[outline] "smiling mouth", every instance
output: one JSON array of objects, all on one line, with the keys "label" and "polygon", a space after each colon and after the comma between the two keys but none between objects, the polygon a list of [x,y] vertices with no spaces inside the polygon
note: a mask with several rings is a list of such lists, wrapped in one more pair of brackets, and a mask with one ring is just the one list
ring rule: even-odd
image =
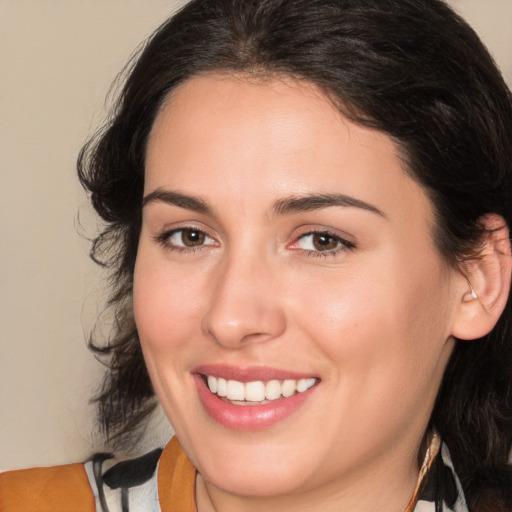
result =
[{"label": "smiling mouth", "polygon": [[244,406],[249,405],[264,405],[280,398],[287,398],[305,392],[316,384],[320,380],[316,378],[290,379],[278,380],[241,382],[236,380],[229,380],[219,377],[208,375],[201,375],[211,393],[216,395],[222,400],[231,404]]}]

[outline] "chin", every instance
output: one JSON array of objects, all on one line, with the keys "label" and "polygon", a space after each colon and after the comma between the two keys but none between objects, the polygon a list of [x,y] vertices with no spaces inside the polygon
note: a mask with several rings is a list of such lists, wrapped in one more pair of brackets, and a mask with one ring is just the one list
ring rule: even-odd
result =
[{"label": "chin", "polygon": [[280,467],[270,467],[268,465],[264,468],[254,466],[250,464],[246,464],[244,468],[238,467],[226,468],[222,475],[217,470],[206,473],[200,473],[206,482],[225,492],[240,496],[265,498],[285,494],[292,494],[297,490],[302,488],[302,478],[298,478],[297,474],[289,470],[298,468],[295,464],[293,468],[288,467],[288,471],[282,471]]},{"label": "chin", "polygon": [[198,451],[199,457],[192,457],[192,461],[205,481],[211,485],[226,492],[240,496],[265,497],[276,496],[285,493],[293,493],[304,488],[313,476],[306,473],[307,468],[312,466],[304,464],[304,455],[305,447],[301,445],[300,441],[288,439],[288,444],[280,435],[271,439],[262,440],[261,433],[249,433],[245,433],[231,436],[226,440],[219,439],[207,449]]}]

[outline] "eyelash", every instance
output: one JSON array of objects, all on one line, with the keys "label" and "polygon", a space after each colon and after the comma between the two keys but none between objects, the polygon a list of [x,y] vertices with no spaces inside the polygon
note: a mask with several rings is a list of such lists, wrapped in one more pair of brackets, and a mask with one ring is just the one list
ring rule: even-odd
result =
[{"label": "eyelash", "polygon": [[305,253],[308,257],[323,257],[323,258],[335,256],[339,254],[356,248],[356,245],[352,242],[338,235],[327,230],[317,230],[309,231],[298,236],[292,245],[294,245],[309,236],[325,236],[333,241],[338,245],[332,249],[321,250],[297,249],[298,250]]},{"label": "eyelash", "polygon": [[[304,233],[297,237],[291,245],[295,245],[310,236],[324,236],[336,243],[336,247],[332,249],[320,250],[316,250],[296,248],[299,251],[311,257],[325,257],[334,256],[345,251],[352,250],[357,246],[354,243],[326,230],[312,230]],[[213,240],[204,230],[191,226],[184,226],[179,228],[167,231],[155,237],[156,242],[162,245],[165,249],[181,253],[188,253],[202,250],[206,247],[213,246],[216,244],[203,244],[195,246],[184,246],[174,245],[170,243],[170,238],[180,233],[182,234],[186,231],[196,232],[206,238]]]},{"label": "eyelash", "polygon": [[174,245],[170,243],[170,239],[175,235],[182,233],[186,231],[195,232],[200,234],[206,238],[206,237],[212,240],[215,240],[202,229],[199,229],[194,226],[184,226],[179,228],[164,232],[161,234],[155,237],[156,242],[163,246],[164,249],[173,251],[181,253],[187,253],[199,251],[209,246],[216,245],[214,244],[203,244],[195,246],[184,246]]}]

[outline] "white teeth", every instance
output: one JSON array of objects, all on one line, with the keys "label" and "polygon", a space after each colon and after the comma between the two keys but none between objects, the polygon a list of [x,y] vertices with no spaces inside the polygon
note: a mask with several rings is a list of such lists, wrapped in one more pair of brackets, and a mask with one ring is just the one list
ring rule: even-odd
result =
[{"label": "white teeth", "polygon": [[314,385],[315,381],[314,377],[309,379],[300,379],[297,383],[297,392],[301,392],[305,391]]},{"label": "white teeth", "polygon": [[212,393],[216,393],[217,391],[217,379],[214,377],[210,376],[209,375],[207,379],[208,383],[208,386],[210,390]]},{"label": "white teeth", "polygon": [[245,384],[245,400],[250,401],[259,402],[265,400],[265,384],[261,381],[255,381],[253,382],[249,382]]},{"label": "white teeth", "polygon": [[245,387],[243,383],[238,381],[232,380],[227,381],[227,392],[226,396],[229,400],[233,400],[242,401],[245,399]]},{"label": "white teeth", "polygon": [[217,392],[216,390],[217,395],[221,397],[225,397],[227,394],[227,381],[224,379],[221,378],[217,379]]},{"label": "white teeth", "polygon": [[281,380],[271,380],[266,382],[260,381],[253,381],[244,383],[234,380],[228,380],[208,375],[207,380],[208,387],[212,393],[216,394],[221,397],[225,397],[229,400],[237,402],[262,402],[265,400],[276,400],[282,396],[286,398],[290,397],[296,393],[301,393],[312,387],[317,382],[316,378],[301,379],[297,380],[291,379]]},{"label": "white teeth", "polygon": [[294,380],[288,380],[290,379],[283,381],[282,388],[282,393],[284,397],[288,397],[292,396],[295,392],[296,388],[296,381]]},{"label": "white teeth", "polygon": [[281,395],[281,385],[280,381],[276,380],[272,380],[268,382],[267,383],[265,387],[265,398],[268,400],[274,400],[280,397]]}]

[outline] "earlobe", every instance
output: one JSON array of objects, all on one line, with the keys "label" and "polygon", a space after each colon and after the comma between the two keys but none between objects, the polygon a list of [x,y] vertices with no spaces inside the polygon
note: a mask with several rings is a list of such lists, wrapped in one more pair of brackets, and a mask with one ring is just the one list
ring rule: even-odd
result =
[{"label": "earlobe", "polygon": [[485,229],[481,249],[477,257],[465,263],[465,277],[467,281],[456,314],[455,320],[452,326],[452,335],[457,338],[465,340],[471,340],[481,338],[490,332],[496,324],[504,309],[510,292],[512,265],[511,248],[508,228],[502,217],[495,214],[490,214],[483,217],[481,221]]}]

